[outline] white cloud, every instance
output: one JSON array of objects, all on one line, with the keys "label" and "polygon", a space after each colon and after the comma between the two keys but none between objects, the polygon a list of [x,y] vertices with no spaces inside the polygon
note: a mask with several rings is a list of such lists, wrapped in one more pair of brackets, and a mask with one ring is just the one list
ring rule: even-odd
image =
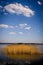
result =
[{"label": "white cloud", "polygon": [[27,26],[27,24],[25,23],[21,24],[19,24],[20,28],[23,28]]},{"label": "white cloud", "polygon": [[9,26],[4,24],[0,24],[0,28],[8,28]]},{"label": "white cloud", "polygon": [[15,34],[16,34],[16,32],[9,32],[9,34],[12,34],[10,35]]},{"label": "white cloud", "polygon": [[24,32],[20,32],[18,33],[22,35],[23,33]]},{"label": "white cloud", "polygon": [[25,27],[26,30],[30,30],[32,28],[30,27]]},{"label": "white cloud", "polygon": [[[31,28],[32,27],[25,23],[22,24],[19,24],[19,26],[13,26],[5,24],[0,24],[0,28],[19,28],[17,29],[21,28],[20,29],[30,30]],[[21,32],[20,32],[21,34],[23,33]]]},{"label": "white cloud", "polygon": [[19,24],[19,27],[26,30],[30,30],[31,28],[32,27],[25,23],[23,24]]},{"label": "white cloud", "polygon": [[0,28],[14,28],[14,26],[10,26],[6,24],[0,24]]},{"label": "white cloud", "polygon": [[34,15],[34,11],[27,6],[23,6],[23,5],[19,3],[14,3],[16,4],[9,4],[4,7],[6,11],[8,11],[10,13],[20,15],[18,14],[22,14],[27,17],[30,17]]},{"label": "white cloud", "polygon": [[41,5],[43,4],[39,1],[36,2],[40,5]]},{"label": "white cloud", "polygon": [[[8,33],[12,35],[15,34],[17,33],[15,32],[10,32]],[[18,33],[21,35],[24,33],[22,32],[16,32]]]}]

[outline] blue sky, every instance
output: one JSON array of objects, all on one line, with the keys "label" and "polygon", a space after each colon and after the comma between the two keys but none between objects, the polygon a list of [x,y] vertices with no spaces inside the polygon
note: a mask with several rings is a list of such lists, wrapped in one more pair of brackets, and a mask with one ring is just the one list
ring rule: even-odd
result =
[{"label": "blue sky", "polygon": [[43,0],[0,0],[0,43],[14,43],[21,42],[26,43],[24,42],[31,43],[43,43]]}]

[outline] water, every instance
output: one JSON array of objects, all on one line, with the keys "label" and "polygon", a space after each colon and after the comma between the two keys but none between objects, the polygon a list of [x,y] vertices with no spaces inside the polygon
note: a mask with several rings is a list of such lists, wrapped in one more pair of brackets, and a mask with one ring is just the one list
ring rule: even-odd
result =
[{"label": "water", "polygon": [[[11,45],[9,44],[0,44],[0,60],[3,60],[5,62],[9,62],[13,61],[11,62],[16,61],[13,63],[19,63],[17,62],[21,63],[21,61],[24,62],[26,62],[30,64],[32,61],[41,59],[43,56],[43,55],[34,55],[36,54],[32,55],[28,55],[22,54],[24,55],[20,54],[15,54],[17,55],[9,54],[8,56],[3,54],[2,52],[2,48],[6,47],[7,45]],[[35,46],[43,52],[43,45],[35,45]]]}]

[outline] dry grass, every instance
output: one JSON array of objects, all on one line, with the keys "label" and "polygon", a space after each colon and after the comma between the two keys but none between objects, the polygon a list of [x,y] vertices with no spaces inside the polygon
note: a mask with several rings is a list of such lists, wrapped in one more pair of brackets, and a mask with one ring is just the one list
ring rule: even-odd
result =
[{"label": "dry grass", "polygon": [[30,54],[37,54],[42,52],[37,48],[38,47],[31,45],[27,45],[22,44],[18,45],[9,45],[3,48],[4,53],[15,54],[27,54],[25,53]]},{"label": "dry grass", "polygon": [[9,45],[3,48],[2,50],[4,55],[6,55],[8,58],[13,59],[18,59],[27,60],[25,59],[33,60],[37,59],[43,56],[40,55],[41,52],[36,46],[32,45],[18,44],[14,44],[16,45],[10,44],[12,45]]}]

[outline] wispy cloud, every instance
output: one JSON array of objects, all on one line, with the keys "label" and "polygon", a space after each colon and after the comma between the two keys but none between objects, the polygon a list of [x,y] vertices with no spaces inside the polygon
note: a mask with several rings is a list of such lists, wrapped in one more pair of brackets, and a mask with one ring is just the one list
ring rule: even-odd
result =
[{"label": "wispy cloud", "polygon": [[0,4],[0,9],[3,8]]},{"label": "wispy cloud", "polygon": [[12,35],[17,33],[15,32],[9,32],[9,34],[11,34]]},{"label": "wispy cloud", "polygon": [[14,26],[9,26],[9,28],[14,28]]},{"label": "wispy cloud", "polygon": [[18,28],[17,24],[15,27],[16,28]]},{"label": "wispy cloud", "polygon": [[32,27],[25,23],[21,24],[19,24],[19,27],[26,30],[30,30],[31,28]]},{"label": "wispy cloud", "polygon": [[8,28],[9,26],[5,24],[0,24],[0,28]]},{"label": "wispy cloud", "polygon": [[42,5],[42,2],[38,1],[37,0],[38,5]]},{"label": "wispy cloud", "polygon": [[28,25],[25,23],[21,24],[19,24],[19,27],[22,28],[26,27]]},{"label": "wispy cloud", "polygon": [[0,24],[0,28],[14,28],[14,26],[12,26],[5,24]]},{"label": "wispy cloud", "polygon": [[19,32],[20,35],[24,34],[22,33],[24,32]]},{"label": "wispy cloud", "polygon": [[[4,24],[0,24],[0,28],[15,28],[19,29],[20,27],[20,29],[29,30],[31,29],[31,26],[27,25],[29,24],[24,23],[22,24],[17,25],[19,26],[15,26]],[[22,32],[18,32],[21,34],[22,34]]]},{"label": "wispy cloud", "polygon": [[25,27],[26,30],[30,30],[31,29],[30,25],[29,27]]},{"label": "wispy cloud", "polygon": [[4,12],[4,15],[7,15],[9,13]]},{"label": "wispy cloud", "polygon": [[5,10],[10,13],[19,15],[20,14],[21,14],[27,17],[30,17],[34,15],[34,11],[27,6],[23,6],[23,5],[19,3],[15,3],[13,4],[9,4],[4,7]]}]

